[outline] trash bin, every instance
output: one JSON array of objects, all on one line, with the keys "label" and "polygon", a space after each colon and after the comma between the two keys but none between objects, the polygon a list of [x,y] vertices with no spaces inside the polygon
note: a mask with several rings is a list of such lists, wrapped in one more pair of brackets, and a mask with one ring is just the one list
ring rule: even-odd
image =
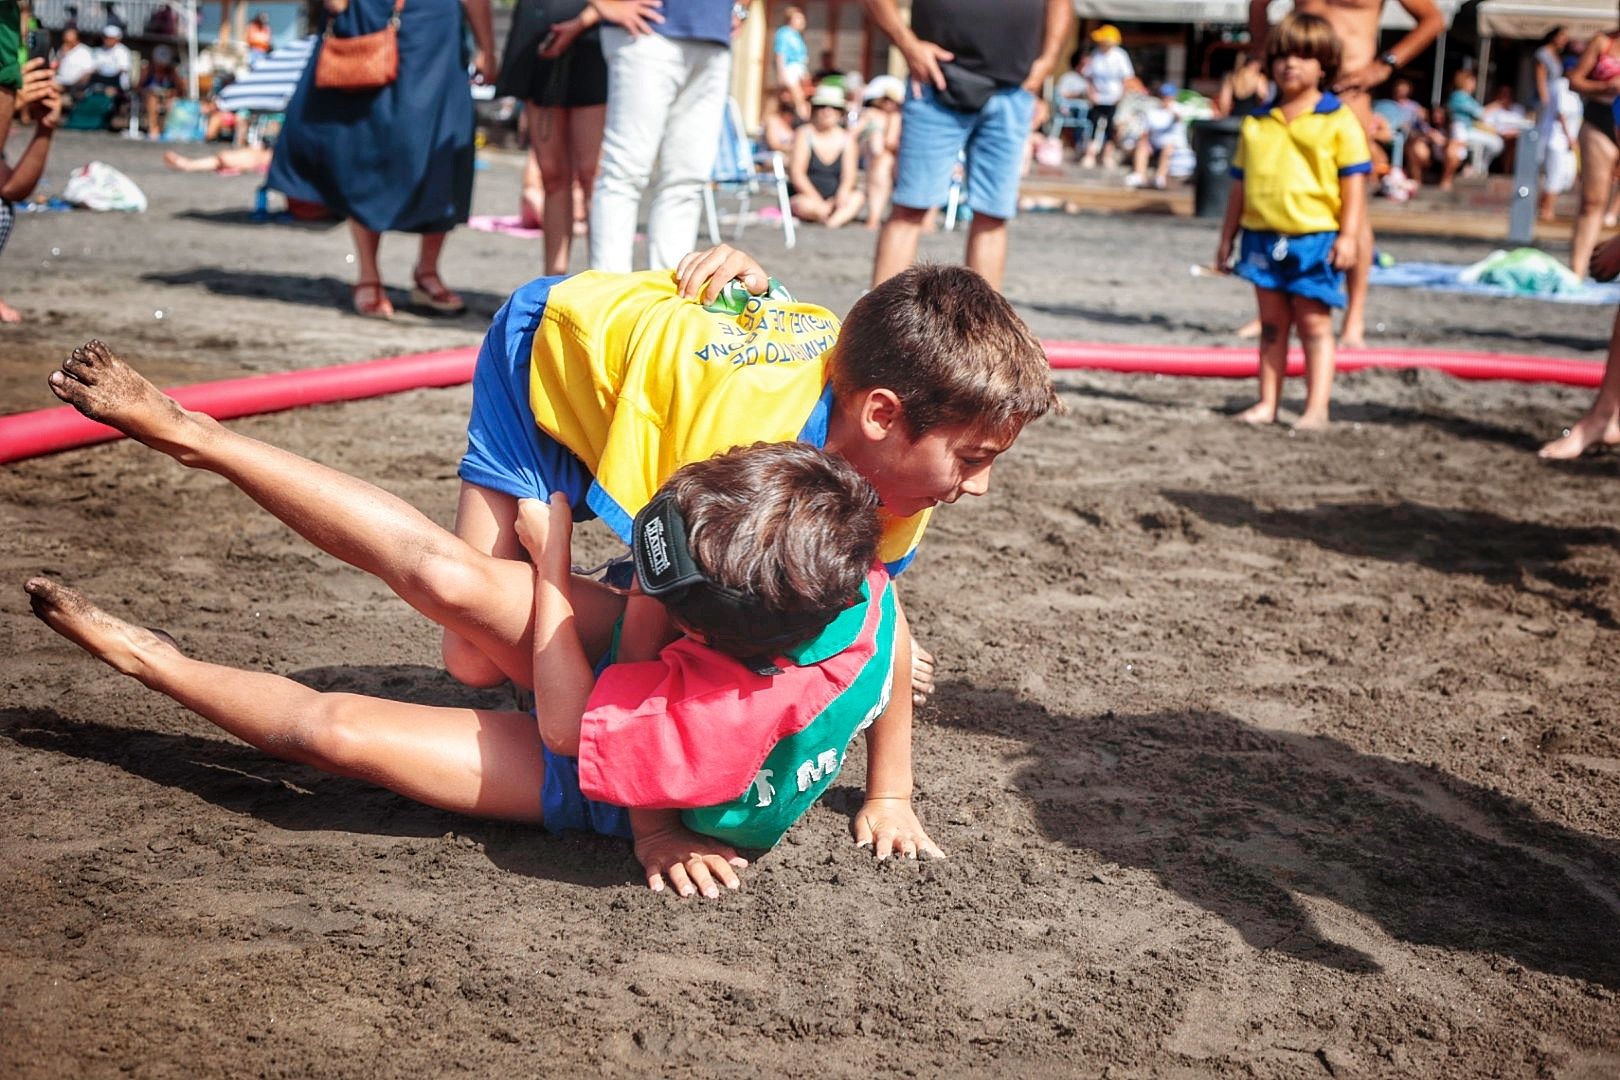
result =
[{"label": "trash bin", "polygon": [[1230,183],[1230,167],[1237,147],[1242,117],[1229,117],[1220,119],[1195,121],[1191,124],[1191,146],[1196,156],[1194,176],[1194,216],[1201,218],[1219,218],[1224,214]]}]

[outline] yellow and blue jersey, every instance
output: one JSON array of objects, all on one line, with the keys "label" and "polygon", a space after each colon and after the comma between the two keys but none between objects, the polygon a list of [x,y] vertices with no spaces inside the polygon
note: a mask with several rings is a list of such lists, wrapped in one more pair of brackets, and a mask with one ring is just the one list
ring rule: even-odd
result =
[{"label": "yellow and blue jersey", "polygon": [[1247,230],[1266,230],[1290,236],[1339,231],[1342,207],[1341,182],[1344,177],[1371,172],[1370,152],[1361,122],[1332,93],[1324,93],[1314,110],[1288,121],[1274,101],[1242,121],[1239,144],[1231,169],[1231,177],[1244,182],[1244,208],[1240,224]]},{"label": "yellow and blue jersey", "polygon": [[[679,296],[668,270],[627,275],[588,272],[534,289],[532,314],[502,312],[532,328],[532,344],[527,344],[528,402],[536,426],[571,452],[591,475],[585,503],[624,539],[634,516],[677,469],[739,445],[796,440],[824,446],[833,402],[826,367],[841,324],[832,313],[816,305],[755,296],[739,314],[713,311]],[[882,512],[879,557],[893,574],[909,564],[931,512],[899,519]],[[528,285],[509,304],[518,304]]]}]

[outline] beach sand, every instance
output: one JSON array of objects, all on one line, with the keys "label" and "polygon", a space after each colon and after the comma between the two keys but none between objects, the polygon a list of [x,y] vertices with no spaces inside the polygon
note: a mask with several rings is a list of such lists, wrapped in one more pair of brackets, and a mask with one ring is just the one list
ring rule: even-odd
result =
[{"label": "beach sand", "polygon": [[[122,617],[170,631],[193,656],[286,674],[313,686],[427,702],[508,706],[509,693],[465,690],[439,672],[437,631],[373,580],[315,551],[222,482],[124,442],[62,453],[0,468],[0,881],[0,1053],[7,1076],[822,1076],[1612,1077],[1620,1074],[1620,544],[1620,455],[1550,466],[1532,452],[1584,409],[1590,391],[1382,372],[1342,377],[1331,431],[1309,435],[1234,425],[1225,414],[1252,399],[1251,383],[1060,372],[1068,414],[1035,424],[996,468],[989,496],[942,509],[901,589],[918,638],[940,656],[941,690],[916,718],[917,807],[948,861],[876,863],[848,837],[865,770],[859,747],[830,795],[718,903],[685,902],[645,890],[626,844],[469,820],[269,758],[82,654],[30,617],[21,582],[41,572],[63,579]],[[0,412],[53,406],[44,376],[77,343],[99,336],[164,386],[476,343],[498,303],[539,266],[537,243],[459,230],[447,247],[444,275],[473,305],[465,319],[367,322],[346,314],[346,230],[252,224],[253,179],[166,174],[157,146],[64,134],[50,176],[97,156],[127,170],[152,198],[146,215],[25,215],[4,255],[2,294],[31,320],[0,331]],[[1252,310],[1246,287],[1187,274],[1213,254],[1216,223],[1157,217],[1030,215],[1013,224],[1007,294],[1043,338],[1219,344]],[[449,523],[470,391],[463,386],[235,421],[233,427],[376,482]],[[1612,310],[1378,289],[1373,343],[1601,358]],[[743,239],[790,288],[843,313],[867,282],[872,234],[804,229],[793,253],[767,225]],[[478,212],[513,212],[520,162],[506,155],[478,175]],[[1471,261],[1489,244],[1393,240],[1396,258]],[[407,283],[413,243],[388,236],[383,257],[391,283]],[[959,258],[960,233],[927,238],[930,258]],[[596,525],[581,531],[586,555],[610,547]]]}]

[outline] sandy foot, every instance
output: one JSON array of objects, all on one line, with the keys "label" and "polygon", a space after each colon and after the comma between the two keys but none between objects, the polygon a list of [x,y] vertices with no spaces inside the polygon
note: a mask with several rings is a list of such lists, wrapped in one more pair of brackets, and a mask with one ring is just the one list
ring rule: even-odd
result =
[{"label": "sandy foot", "polygon": [[128,436],[149,445],[162,444],[187,417],[180,406],[113,353],[104,342],[92,340],[74,351],[49,378],[50,388],[58,398],[72,405],[86,417],[110,425]]},{"label": "sandy foot", "polygon": [[33,613],[55,631],[123,674],[139,677],[148,667],[155,650],[176,651],[172,637],[127,623],[110,615],[77,591],[51,579],[36,577],[25,584]]}]

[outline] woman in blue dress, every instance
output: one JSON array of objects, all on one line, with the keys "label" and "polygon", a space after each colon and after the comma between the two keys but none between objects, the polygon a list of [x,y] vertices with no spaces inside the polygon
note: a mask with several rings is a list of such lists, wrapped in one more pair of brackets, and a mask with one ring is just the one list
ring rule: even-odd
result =
[{"label": "woman in blue dress", "polygon": [[[307,66],[287,109],[285,126],[278,140],[267,183],[290,198],[320,203],[349,221],[360,272],[352,293],[355,312],[367,317],[390,318],[394,309],[382,284],[377,258],[381,233],[392,231],[420,233],[420,248],[413,274],[412,303],[438,313],[459,314],[466,305],[439,278],[438,259],[449,230],[468,219],[474,166],[474,113],[462,44],[463,7],[476,43],[475,68],[486,83],[495,81],[495,65],[489,0],[403,0],[398,30],[399,74],[393,83],[376,91],[356,92],[315,87],[315,61]],[[394,12],[395,0],[326,0],[325,15],[336,37],[349,37],[383,30]]]}]

